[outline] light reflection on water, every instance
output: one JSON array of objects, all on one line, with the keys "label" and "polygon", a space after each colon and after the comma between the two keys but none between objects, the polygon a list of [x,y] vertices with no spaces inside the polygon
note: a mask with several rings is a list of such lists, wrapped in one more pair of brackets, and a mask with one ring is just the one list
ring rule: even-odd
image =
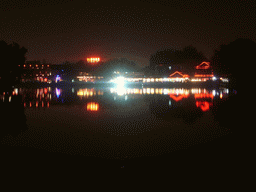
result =
[{"label": "light reflection on water", "polygon": [[[46,146],[54,146],[57,150],[68,149],[74,153],[80,154],[86,151],[93,151],[96,145],[97,151],[103,150],[98,154],[103,154],[113,150],[113,158],[125,156],[137,156],[143,153],[137,151],[142,151],[149,155],[160,155],[154,151],[161,151],[161,153],[167,153],[175,147],[179,147],[183,145],[188,145],[188,138],[190,138],[190,142],[194,144],[202,140],[210,138],[217,137],[225,132],[215,121],[211,112],[216,100],[223,100],[229,96],[229,90],[225,89],[213,90],[215,89],[194,88],[190,89],[178,88],[126,88],[118,89],[118,87],[108,88],[73,88],[65,89],[48,87],[46,88],[30,89],[20,88],[11,93],[0,94],[0,100],[6,102],[6,99],[13,103],[12,97],[18,94],[22,95],[22,101],[28,121],[29,129],[27,133],[24,137],[16,138],[21,140],[13,143],[28,143],[39,148],[46,148]],[[68,142],[54,142],[49,139],[49,135],[59,137],[61,134]],[[125,140],[117,139],[116,136],[128,136],[133,138],[129,140]],[[175,139],[178,142],[168,142]],[[99,135],[99,139],[95,139],[97,134]],[[84,151],[80,149],[83,144]],[[93,135],[92,139],[87,135]]]},{"label": "light reflection on water", "polygon": [[57,88],[53,89],[50,87],[45,88],[29,89],[19,89],[15,88],[14,91],[7,96],[6,93],[1,94],[0,99],[3,103],[6,99],[10,102],[13,95],[21,94],[23,103],[25,108],[48,108],[52,105],[71,103],[89,103],[93,102],[97,104],[97,110],[92,110],[91,108],[87,108],[88,110],[93,111],[99,111],[99,106],[104,104],[103,100],[109,100],[113,103],[121,100],[123,101],[122,106],[126,104],[131,105],[139,99],[144,99],[146,98],[150,100],[152,96],[156,96],[160,99],[164,99],[168,98],[168,102],[166,102],[166,105],[170,106],[174,104],[189,100],[190,104],[195,106],[199,108],[204,112],[209,110],[213,105],[213,99],[224,99],[228,97],[229,89],[213,90],[202,88],[193,88],[189,89],[179,88],[126,88],[117,86],[112,88],[78,88],[65,89]]}]

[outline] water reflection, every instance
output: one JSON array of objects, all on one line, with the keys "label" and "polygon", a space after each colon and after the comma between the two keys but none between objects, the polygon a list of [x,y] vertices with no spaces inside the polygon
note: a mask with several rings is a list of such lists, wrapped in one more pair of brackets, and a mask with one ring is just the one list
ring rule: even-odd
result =
[{"label": "water reflection", "polygon": [[[22,95],[21,106],[25,108],[25,113],[29,119],[28,124],[33,132],[34,127],[39,131],[37,137],[28,134],[23,138],[23,142],[40,147],[48,146],[55,146],[57,150],[66,149],[65,150],[79,153],[92,150],[87,146],[92,146],[93,150],[98,151],[103,148],[102,154],[113,149],[113,146],[120,146],[114,149],[113,156],[135,156],[142,153],[139,151],[146,151],[148,155],[153,154],[152,149],[159,151],[167,152],[172,146],[170,140],[177,141],[177,145],[181,146],[181,139],[185,146],[190,138],[195,138],[191,142],[196,142],[202,138],[213,137],[215,133],[223,131],[215,124],[213,111],[217,101],[223,102],[229,95],[229,89],[206,89],[194,88],[190,89],[174,88],[122,88],[120,92],[117,87],[109,88],[80,88],[72,87],[63,89],[47,87],[48,88],[28,89],[22,88],[10,93],[0,93],[0,97],[1,101],[12,103],[15,99],[14,94]],[[49,145],[49,134],[54,136],[56,132],[61,133],[56,135],[63,135],[64,131],[68,142],[53,142]],[[109,134],[99,139],[90,139],[85,131],[94,133]],[[111,137],[112,135],[117,136],[132,136],[132,139],[124,141],[119,145],[115,143],[120,138]],[[225,115],[223,108],[229,108],[225,106],[219,110],[224,112],[215,117],[220,119]],[[43,137],[42,135],[46,136],[41,145],[38,141]],[[101,141],[103,143],[98,148],[94,149]],[[84,134],[86,139],[81,139]],[[123,143],[128,141],[128,145]],[[167,149],[162,149],[164,145]],[[124,148],[125,152],[121,152]]]},{"label": "water reflection", "polygon": [[87,103],[87,111],[98,111],[99,107],[99,104],[95,102],[89,102],[91,103]]},{"label": "water reflection", "polygon": [[[10,93],[4,92],[0,95],[0,100],[3,102],[12,102],[12,96],[20,94],[22,95],[22,101],[25,108],[29,107],[42,108],[48,108],[52,105],[59,104],[63,104],[73,102],[88,102],[87,99],[93,99],[93,102],[98,104],[90,104],[87,110],[93,111],[97,111],[103,100],[111,100],[114,102],[121,100],[125,102],[130,105],[132,104],[131,102],[136,100],[140,98],[151,99],[152,100],[151,96],[160,96],[162,99],[168,97],[167,101],[164,105],[171,107],[171,106],[175,107],[176,104],[187,100],[188,103],[200,109],[204,112],[208,111],[212,108],[214,99],[224,99],[228,97],[229,93],[229,89],[212,90],[197,88],[188,89],[178,88],[126,88],[122,86],[119,86],[111,88],[78,88],[62,89],[58,88],[52,89],[51,87],[34,89],[16,88]],[[157,103],[160,98],[158,97],[152,101]]]}]

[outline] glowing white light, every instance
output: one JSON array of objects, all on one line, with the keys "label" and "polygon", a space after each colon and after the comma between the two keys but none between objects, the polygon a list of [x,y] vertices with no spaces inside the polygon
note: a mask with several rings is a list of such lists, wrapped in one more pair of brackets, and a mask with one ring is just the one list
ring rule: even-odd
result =
[{"label": "glowing white light", "polygon": [[215,77],[212,78],[213,82],[214,81],[218,79]]},{"label": "glowing white light", "polygon": [[16,96],[18,93],[18,88],[16,88],[14,89]]},{"label": "glowing white light", "polygon": [[216,91],[214,89],[212,92],[213,96],[217,95],[216,94]]},{"label": "glowing white light", "polygon": [[126,94],[126,89],[122,86],[117,86],[117,87],[116,91],[118,95],[122,95]]},{"label": "glowing white light", "polygon": [[118,77],[117,77],[115,81],[115,82],[118,86],[122,86],[123,88],[124,84],[124,77],[120,77],[122,76]]}]

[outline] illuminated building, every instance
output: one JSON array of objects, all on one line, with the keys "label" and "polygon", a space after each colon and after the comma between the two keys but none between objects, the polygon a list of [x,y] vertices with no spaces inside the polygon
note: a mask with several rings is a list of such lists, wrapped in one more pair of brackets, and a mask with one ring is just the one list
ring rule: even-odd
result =
[{"label": "illuminated building", "polygon": [[103,76],[97,76],[90,73],[84,72],[79,72],[79,76],[78,74],[77,78],[79,81],[88,82],[94,82],[99,81],[103,79]]},{"label": "illuminated building", "polygon": [[26,61],[26,63],[20,67],[22,67],[21,82],[33,81],[48,82],[51,77],[51,65],[49,64],[41,64],[40,61]]},{"label": "illuminated building", "polygon": [[195,67],[196,71],[193,78],[192,77],[191,81],[202,81],[213,80],[215,79],[214,76],[212,69],[210,65],[210,62],[202,62],[201,64]]},{"label": "illuminated building", "polygon": [[87,62],[90,63],[96,63],[100,62],[100,58],[92,57],[91,58],[87,58]]},{"label": "illuminated building", "polygon": [[180,73],[182,72],[176,71],[170,75],[169,76],[170,81],[177,82],[183,82],[187,80],[188,80],[188,78],[189,76],[185,74]]}]

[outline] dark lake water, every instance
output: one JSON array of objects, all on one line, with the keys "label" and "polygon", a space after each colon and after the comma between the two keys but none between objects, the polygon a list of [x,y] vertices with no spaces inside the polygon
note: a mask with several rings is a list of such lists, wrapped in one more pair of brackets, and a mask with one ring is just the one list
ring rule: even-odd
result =
[{"label": "dark lake water", "polygon": [[6,102],[7,98],[11,104],[16,95],[21,95],[22,104],[26,118],[26,130],[14,137],[8,134],[3,137],[1,141],[3,145],[24,147],[37,149],[60,154],[77,155],[85,157],[93,157],[103,159],[117,159],[122,160],[138,158],[153,157],[169,154],[173,152],[183,150],[195,145],[210,142],[231,133],[226,126],[221,124],[216,117],[216,106],[226,101],[230,94],[230,90],[225,88],[216,90],[211,89],[199,88],[183,89],[185,88],[162,88],[140,87],[133,88],[115,87],[82,88],[77,87],[69,88],[61,88],[47,87],[34,89],[22,88],[16,88],[6,97],[2,94],[0,100]]}]

